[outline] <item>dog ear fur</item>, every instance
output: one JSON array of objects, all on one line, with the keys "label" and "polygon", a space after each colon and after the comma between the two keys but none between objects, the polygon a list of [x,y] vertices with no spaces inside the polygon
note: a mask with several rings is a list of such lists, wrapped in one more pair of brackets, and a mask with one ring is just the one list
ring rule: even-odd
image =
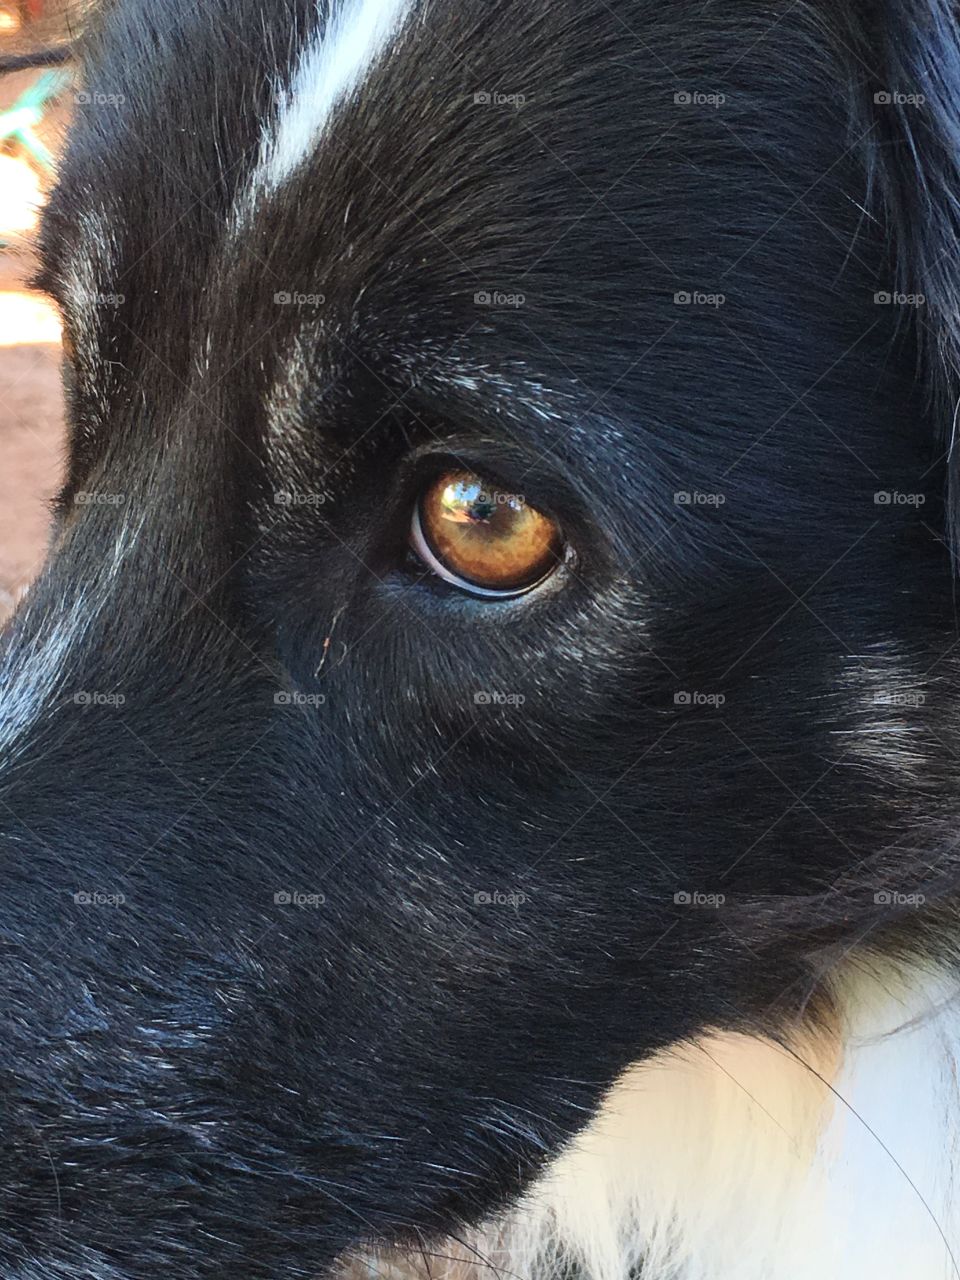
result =
[{"label": "dog ear fur", "polygon": [[960,7],[952,0],[871,0],[857,5],[847,47],[853,59],[856,81],[855,128],[866,149],[869,207],[887,226],[893,278],[900,293],[924,296],[923,305],[910,309],[916,331],[921,377],[928,386],[930,407],[947,465],[947,534],[956,560],[960,550],[960,450],[956,446],[960,400]]}]

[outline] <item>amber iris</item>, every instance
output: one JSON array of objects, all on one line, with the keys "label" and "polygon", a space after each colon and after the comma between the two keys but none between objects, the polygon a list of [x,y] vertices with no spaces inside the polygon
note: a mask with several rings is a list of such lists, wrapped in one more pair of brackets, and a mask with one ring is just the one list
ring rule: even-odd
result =
[{"label": "amber iris", "polygon": [[414,543],[418,550],[418,532],[444,575],[491,593],[517,593],[535,585],[556,568],[563,553],[563,540],[556,522],[526,502],[522,495],[505,492],[467,470],[443,474],[422,494],[415,518]]}]

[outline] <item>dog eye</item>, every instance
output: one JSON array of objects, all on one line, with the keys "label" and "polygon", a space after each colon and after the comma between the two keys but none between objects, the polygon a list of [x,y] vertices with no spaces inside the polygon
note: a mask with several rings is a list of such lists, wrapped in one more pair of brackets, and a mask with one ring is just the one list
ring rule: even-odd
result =
[{"label": "dog eye", "polygon": [[412,547],[425,564],[443,579],[474,595],[489,597],[515,596],[530,590],[551,574],[563,558],[563,540],[558,523],[526,502],[522,495],[503,492],[470,471],[457,471],[444,473],[422,493],[413,513],[410,538]]}]

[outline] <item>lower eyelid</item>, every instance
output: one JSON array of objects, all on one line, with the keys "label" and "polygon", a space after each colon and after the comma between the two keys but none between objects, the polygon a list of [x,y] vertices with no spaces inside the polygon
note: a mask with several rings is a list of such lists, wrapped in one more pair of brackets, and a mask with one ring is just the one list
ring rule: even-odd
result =
[{"label": "lower eyelid", "polygon": [[[468,594],[482,598],[503,600],[513,598],[527,594],[542,582],[544,577],[526,587],[502,590],[481,587],[465,580],[446,568],[431,549],[424,535],[421,522],[419,502],[413,509],[410,531],[410,543],[416,553],[428,568],[440,578]],[[551,576],[552,570],[547,576]]]}]

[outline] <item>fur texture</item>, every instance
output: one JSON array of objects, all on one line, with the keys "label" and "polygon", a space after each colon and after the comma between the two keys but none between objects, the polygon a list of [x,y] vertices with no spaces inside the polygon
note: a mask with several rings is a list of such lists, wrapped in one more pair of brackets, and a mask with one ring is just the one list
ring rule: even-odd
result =
[{"label": "fur texture", "polygon": [[877,963],[845,968],[836,989],[838,1015],[834,1024],[781,1043],[740,1035],[717,1035],[667,1051],[625,1073],[605,1099],[597,1116],[509,1213],[474,1232],[417,1250],[385,1251],[347,1266],[348,1279],[365,1274],[401,1280],[474,1280],[487,1273],[508,1276],[581,1275],[613,1280],[636,1274],[696,1280],[811,1280],[828,1274],[875,1280],[914,1275],[945,1280],[956,1275],[956,1242],[960,1235],[956,1175],[958,1148],[958,1014],[953,983],[934,973],[900,972]]},{"label": "fur texture", "polygon": [[[648,0],[414,0],[407,6],[308,0],[108,0],[77,43],[82,97],[43,233],[43,282],[62,306],[69,345],[70,462],[48,566],[4,638],[0,669],[0,1011],[0,1273],[4,1280],[293,1280],[393,1250],[454,1254],[453,1236],[536,1269],[603,1280],[799,1280],[822,1274],[938,1280],[955,1272],[958,654],[949,528],[956,365],[960,45],[953,8],[940,0],[744,0],[736,6]],[[411,513],[425,485],[463,466],[555,516],[568,549],[545,586],[506,603],[475,599],[431,574],[407,546]]]}]

